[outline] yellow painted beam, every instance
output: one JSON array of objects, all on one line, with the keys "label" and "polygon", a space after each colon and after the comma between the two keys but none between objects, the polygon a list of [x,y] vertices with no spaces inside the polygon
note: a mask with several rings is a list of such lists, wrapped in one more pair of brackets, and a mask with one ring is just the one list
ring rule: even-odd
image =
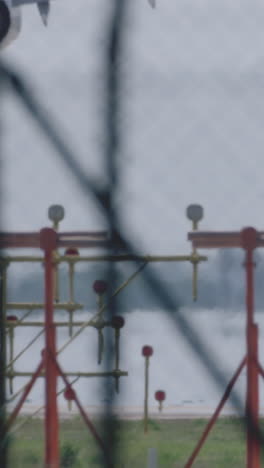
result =
[{"label": "yellow painted beam", "polygon": [[[46,304],[42,303],[33,303],[27,302],[29,303],[23,302],[10,302],[6,304],[6,309],[9,310],[27,310],[31,309],[33,310],[44,309]],[[54,309],[67,310],[81,310],[85,307],[82,305],[83,304],[66,302],[67,303],[54,303]]]},{"label": "yellow painted beam", "polygon": [[[186,255],[139,255],[126,254],[122,255],[109,255],[87,256],[62,256],[58,257],[55,261],[56,263],[67,262],[71,263],[84,262],[101,262],[99,261],[107,262],[111,261],[115,262],[132,261],[162,262],[176,262],[193,261],[192,254]],[[4,261],[8,263],[17,262],[43,262],[45,257],[33,256],[8,256],[4,257]],[[198,261],[207,261],[208,257],[201,255],[197,256]]]},{"label": "yellow painted beam", "polygon": [[[34,321],[30,321],[20,322],[19,319],[16,323],[16,321],[10,321],[6,320],[5,325],[6,323],[6,327],[11,327],[9,328],[16,327],[21,327],[19,326],[26,327],[26,326],[33,327],[44,327],[46,323],[42,322]],[[98,323],[96,322],[87,324],[87,326],[93,327],[96,328],[102,328],[106,326],[110,326],[111,325],[110,321],[106,321],[102,323],[100,323],[100,327],[98,327]],[[63,327],[69,327],[69,322],[64,322],[60,321],[62,322],[53,322],[56,327],[62,326]],[[83,326],[86,322],[82,321],[83,322],[79,321],[77,322],[73,322],[72,325],[74,327],[79,327]]]},{"label": "yellow painted beam", "polygon": [[[117,377],[128,376],[128,372],[119,370],[112,370],[114,371],[104,372],[64,372],[65,375],[71,377],[110,377],[108,376]],[[7,371],[5,374],[7,378],[22,377],[30,377],[34,374],[31,372],[20,372],[16,371],[10,372],[12,371]],[[40,375],[42,377],[45,375],[43,371]]]}]

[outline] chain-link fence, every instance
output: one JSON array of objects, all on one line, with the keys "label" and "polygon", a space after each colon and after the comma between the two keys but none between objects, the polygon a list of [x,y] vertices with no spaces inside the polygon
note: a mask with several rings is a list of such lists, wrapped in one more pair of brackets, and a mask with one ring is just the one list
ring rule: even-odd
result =
[{"label": "chain-link fence", "polygon": [[[233,230],[251,224],[261,229],[262,177],[262,125],[263,25],[264,7],[260,2],[194,1],[161,2],[154,11],[142,0],[132,2],[76,1],[54,2],[49,28],[42,30],[34,11],[28,7],[24,9],[24,26],[20,39],[2,54],[1,125],[2,182],[1,224],[4,231],[37,230],[46,224],[46,207],[55,202],[64,205],[66,213],[63,230],[108,229],[112,243],[108,254],[159,255],[189,254],[192,248],[187,242],[187,232],[191,227],[184,214],[188,203],[202,203],[206,212],[201,225],[204,229]],[[144,330],[138,344],[151,337],[157,327],[164,331],[154,336],[162,349],[172,330],[181,347],[169,349],[172,356],[179,354],[179,360],[161,374],[173,394],[181,393],[181,400],[216,401],[243,355],[244,295],[242,256],[238,251],[209,252],[209,262],[199,265],[199,296],[196,305],[192,306],[191,263],[162,263],[147,266],[127,291],[109,302],[108,319],[125,312],[131,321],[137,317],[126,336],[127,347],[133,349],[135,338]],[[126,266],[108,262],[99,265],[95,262],[78,272],[78,292],[88,309],[94,307],[93,299],[87,299],[85,285],[100,275],[110,283],[109,296],[143,263],[135,261]],[[106,378],[104,440],[115,462],[115,420],[112,416],[116,403],[114,388]],[[20,266],[12,278],[10,294],[22,301],[29,291],[39,297],[39,281],[34,268],[28,277]],[[262,325],[262,251],[257,256],[258,263],[256,293],[259,320]],[[241,414],[243,407],[244,379],[241,388],[232,394],[232,403]],[[174,387],[182,360],[186,357],[182,388]],[[196,395],[189,390],[194,374],[203,380]],[[113,356],[109,350],[104,361],[105,372],[111,369]],[[110,333],[105,333],[105,348],[113,349]],[[2,371],[1,392],[2,409],[6,398]],[[124,394],[123,405],[132,398],[124,382]],[[88,382],[90,400],[97,388]],[[142,390],[136,378],[132,382],[137,392]],[[2,320],[1,343],[4,344],[4,325]],[[161,367],[166,359],[164,355],[158,362]],[[3,352],[1,366],[5,369],[5,357]],[[87,338],[92,348],[98,344]],[[3,449],[3,466],[7,466]]]}]

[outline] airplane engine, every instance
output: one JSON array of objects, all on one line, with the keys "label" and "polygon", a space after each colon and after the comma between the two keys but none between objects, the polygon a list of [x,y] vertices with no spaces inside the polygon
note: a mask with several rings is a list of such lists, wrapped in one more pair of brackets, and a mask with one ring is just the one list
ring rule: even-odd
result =
[{"label": "airplane engine", "polygon": [[14,40],[15,40],[19,33],[21,29],[21,12],[19,7],[12,7],[11,2],[13,0],[0,0],[0,50],[8,45]]}]

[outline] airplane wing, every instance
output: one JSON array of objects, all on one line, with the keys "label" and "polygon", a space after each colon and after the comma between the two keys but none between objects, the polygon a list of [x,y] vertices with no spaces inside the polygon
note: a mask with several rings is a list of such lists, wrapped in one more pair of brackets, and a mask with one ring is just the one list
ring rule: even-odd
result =
[{"label": "airplane wing", "polygon": [[48,0],[46,1],[38,2],[37,5],[40,15],[45,26],[47,26],[48,22],[48,20],[50,9],[50,3]]},{"label": "airplane wing", "polygon": [[[50,8],[50,1],[48,0],[11,0],[12,6],[14,6],[14,7],[23,5],[28,4],[37,4],[38,9],[40,13],[40,15],[45,26],[47,25]],[[148,0],[149,3],[152,8],[155,8],[156,4],[156,0]]]},{"label": "airplane wing", "polygon": [[28,4],[36,4],[43,22],[45,26],[47,26],[50,9],[50,1],[48,0],[11,0],[12,6],[16,7]]},{"label": "airplane wing", "polygon": [[[13,7],[19,7],[23,5],[31,4],[36,4],[37,7],[44,25],[47,27],[50,10],[50,0],[4,0],[4,2],[12,8]],[[156,0],[148,0],[148,2],[153,9],[156,5]]]},{"label": "airplane wing", "polygon": [[156,0],[148,0],[151,7],[154,8],[156,7]]},{"label": "airplane wing", "polygon": [[[34,4],[49,3],[49,1],[47,0],[11,0],[11,6],[15,6],[13,7],[29,4]],[[10,0],[9,1],[10,3]]]}]

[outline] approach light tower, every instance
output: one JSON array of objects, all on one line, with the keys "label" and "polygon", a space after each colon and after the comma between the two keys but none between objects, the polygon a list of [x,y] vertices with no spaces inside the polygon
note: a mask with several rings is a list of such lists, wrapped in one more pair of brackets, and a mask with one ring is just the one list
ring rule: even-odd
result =
[{"label": "approach light tower", "polygon": [[184,468],[190,468],[197,456],[227,399],[244,366],[246,366],[247,374],[246,407],[247,435],[247,455],[246,468],[260,468],[260,447],[259,410],[259,373],[264,378],[264,371],[259,361],[258,350],[258,326],[254,320],[254,250],[259,247],[264,247],[264,231],[258,231],[252,227],[242,229],[240,232],[193,232],[188,234],[188,239],[192,241],[193,248],[241,248],[245,251],[246,289],[245,297],[247,318],[246,323],[246,355],[242,360],[238,368],[230,382],[222,398],[211,419],[207,425],[195,449],[186,464]]},{"label": "approach light tower", "polygon": [[[2,256],[0,260],[4,266],[2,282],[6,285],[7,268],[9,264],[19,262],[37,262],[44,265],[44,301],[40,303],[13,303],[7,302],[4,293],[3,306],[5,312],[10,309],[31,311],[38,309],[43,310],[45,319],[41,322],[25,321],[13,315],[5,316],[6,324],[10,339],[10,350],[13,346],[14,327],[23,326],[43,326],[45,340],[44,348],[40,353],[39,364],[34,372],[15,372],[13,365],[19,356],[14,357],[10,351],[10,361],[6,367],[5,376],[10,379],[11,394],[13,377],[29,376],[30,380],[24,388],[14,408],[9,415],[4,428],[4,439],[13,424],[37,379],[43,376],[45,384],[45,412],[44,416],[45,436],[45,468],[59,468],[60,464],[59,447],[59,420],[57,402],[57,385],[59,376],[65,385],[65,398],[69,401],[74,400],[86,424],[104,453],[107,466],[111,467],[111,456],[102,439],[84,409],[70,381],[68,376],[82,376],[86,377],[103,376],[112,376],[115,380],[117,392],[119,378],[129,374],[119,369],[119,343],[120,329],[125,325],[122,317],[114,316],[112,322],[104,320],[101,314],[101,327],[109,326],[114,329],[115,337],[115,360],[116,368],[108,372],[64,372],[58,361],[58,354],[62,351],[57,349],[56,336],[56,327],[61,326],[78,326],[82,330],[89,326],[98,329],[98,322],[93,318],[86,323],[55,322],[54,313],[56,309],[62,309],[71,312],[84,308],[81,304],[77,304],[73,299],[73,265],[80,261],[86,261],[86,257],[71,254],[78,252],[77,248],[101,248],[105,249],[109,247],[108,233],[102,231],[88,232],[79,231],[75,232],[58,232],[59,223],[64,217],[64,208],[59,205],[52,205],[48,211],[49,218],[53,223],[53,228],[47,227],[42,229],[38,232],[18,232],[10,233],[0,232],[0,250],[26,248],[42,250],[45,256]],[[69,264],[70,287],[71,291],[69,302],[60,302],[57,288],[58,282],[58,266],[62,261]],[[58,250],[66,248],[66,255],[60,255]]]},{"label": "approach light tower", "polygon": [[[37,232],[18,232],[10,233],[0,232],[0,250],[24,248],[37,249],[39,255],[22,255],[2,256],[0,260],[2,267],[2,285],[6,285],[8,266],[12,263],[38,263],[44,267],[45,297],[40,303],[24,302],[9,302],[3,293],[3,304],[5,327],[9,335],[10,354],[11,358],[5,369],[5,376],[9,381],[11,395],[13,390],[13,378],[30,377],[28,384],[16,393],[22,393],[14,409],[9,416],[4,429],[0,428],[1,433],[7,434],[10,428],[38,377],[44,378],[45,386],[45,468],[59,468],[59,429],[56,388],[59,376],[65,384],[64,395],[69,404],[74,400],[86,424],[102,449],[109,467],[111,455],[106,449],[103,442],[83,408],[73,387],[74,382],[69,382],[69,377],[93,377],[97,376],[114,378],[116,391],[119,392],[119,379],[129,374],[119,369],[120,361],[120,354],[119,343],[121,330],[124,325],[124,317],[115,315],[111,320],[106,320],[103,313],[108,304],[102,299],[107,285],[101,279],[94,282],[93,289],[97,296],[98,311],[94,317],[83,323],[74,319],[74,312],[83,309],[83,304],[79,304],[75,299],[74,280],[75,266],[81,262],[136,262],[137,269],[125,282],[121,284],[113,294],[114,296],[127,287],[148,264],[154,262],[186,262],[193,266],[193,299],[197,299],[197,268],[199,263],[207,260],[206,256],[200,256],[193,247],[192,252],[184,255],[138,255],[132,252],[121,252],[113,255],[106,252],[111,246],[106,232],[97,231],[89,232],[61,232],[58,227],[64,216],[64,208],[59,205],[54,205],[48,209],[48,216],[54,225]],[[104,350],[104,340],[103,331],[104,327],[112,327],[114,335],[114,369],[104,372],[64,372],[59,365],[58,356],[88,326],[95,328],[98,335],[98,364],[101,363]],[[13,356],[13,341],[15,328],[21,326],[42,327],[45,337],[45,347],[40,357],[40,362],[35,372],[29,371],[18,372],[13,366],[17,360],[30,346],[26,346],[18,355]],[[68,300],[60,301],[58,274],[60,263],[66,263],[68,267]],[[187,210],[187,217],[192,220],[194,232],[203,216],[202,208],[198,205],[191,205]],[[56,327],[69,327],[69,340],[58,350],[56,346]],[[81,255],[79,251],[83,248],[102,248],[104,253],[93,255]],[[55,320],[55,310],[66,310],[69,314],[69,319],[65,322]],[[41,322],[28,319],[28,315],[35,310],[42,310],[44,318]],[[19,319],[16,315],[5,315],[9,311],[26,310],[26,315]],[[73,334],[73,327],[78,327],[77,332]]]}]

